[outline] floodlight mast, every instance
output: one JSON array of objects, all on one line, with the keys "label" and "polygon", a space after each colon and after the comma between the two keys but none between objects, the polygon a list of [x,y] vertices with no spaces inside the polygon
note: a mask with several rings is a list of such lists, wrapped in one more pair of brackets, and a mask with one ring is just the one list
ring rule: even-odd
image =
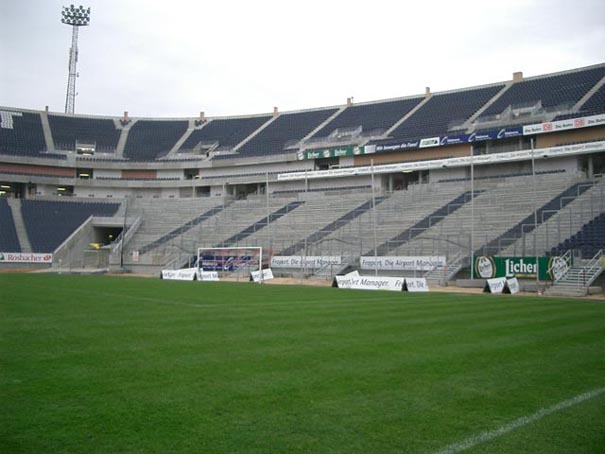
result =
[{"label": "floodlight mast", "polygon": [[68,7],[63,6],[61,22],[72,27],[72,40],[69,57],[68,78],[66,99],[65,106],[65,113],[70,114],[75,114],[76,82],[78,75],[76,67],[78,58],[78,49],[77,45],[78,35],[78,28],[82,26],[88,26],[90,22],[90,17],[91,7],[86,8],[80,5],[76,7],[72,4]]}]

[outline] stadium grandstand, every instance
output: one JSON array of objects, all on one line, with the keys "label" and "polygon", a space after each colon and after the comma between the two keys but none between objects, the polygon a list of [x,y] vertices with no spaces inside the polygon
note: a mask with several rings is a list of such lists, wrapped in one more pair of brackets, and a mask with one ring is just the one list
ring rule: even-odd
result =
[{"label": "stadium grandstand", "polygon": [[[605,63],[531,78],[515,72],[508,81],[444,92],[430,92],[395,99],[358,103],[349,98],[343,105],[280,113],[279,109],[251,116],[211,117],[204,113],[188,118],[146,118],[90,116],[0,107],[0,243],[4,267],[25,266],[19,258],[34,257],[27,266],[80,269],[120,269],[155,275],[162,269],[188,266],[199,247],[262,247],[267,261],[274,257],[301,257],[300,264],[273,272],[322,279],[355,269],[384,274],[420,275],[440,285],[459,277],[478,277],[471,257],[574,257],[573,269],[584,269],[583,290],[598,278],[603,243],[605,147]],[[391,257],[437,257],[436,265],[391,270],[379,259]],[[330,265],[306,266],[303,257],[331,257]]]}]

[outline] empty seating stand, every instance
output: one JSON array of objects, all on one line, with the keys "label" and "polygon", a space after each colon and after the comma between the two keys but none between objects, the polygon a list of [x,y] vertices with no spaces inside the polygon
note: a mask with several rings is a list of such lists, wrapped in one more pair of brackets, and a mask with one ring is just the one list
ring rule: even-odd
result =
[{"label": "empty seating stand", "polygon": [[47,149],[39,113],[33,113],[9,110],[0,110],[0,153],[14,155],[39,156],[41,152]]},{"label": "empty seating stand", "polygon": [[[376,253],[373,249],[365,255],[385,255],[411,240],[433,225],[439,222],[452,213],[471,200],[471,191],[466,191],[430,214],[421,219],[412,226],[399,234],[380,245],[376,249]],[[483,192],[478,190],[473,192],[475,198]]]},{"label": "empty seating stand", "polygon": [[394,138],[410,140],[447,134],[453,123],[462,123],[474,114],[502,89],[505,85],[495,85],[482,88],[434,95],[420,108],[389,135]]},{"label": "empty seating stand", "polygon": [[6,199],[4,198],[0,198],[0,251],[5,252],[21,252],[21,249],[17,234],[11,209]]},{"label": "empty seating stand", "polygon": [[314,139],[328,136],[337,129],[345,128],[349,128],[361,126],[364,134],[372,133],[376,135],[381,134],[387,130],[394,124],[401,119],[418,104],[424,98],[418,97],[416,98],[359,105],[348,107],[335,118],[322,128],[312,138]]},{"label": "empty seating stand", "polygon": [[537,210],[537,224],[535,221],[535,214],[531,214],[505,232],[486,244],[480,249],[475,252],[475,255],[496,255],[519,239],[525,233],[529,233],[534,230],[534,224],[539,225],[546,221],[556,213],[556,211],[564,207],[570,203],[577,197],[585,192],[591,187],[592,183],[576,183],[552,199]]},{"label": "empty seating stand", "polygon": [[[369,200],[330,223],[314,232],[306,238],[301,240],[281,251],[278,255],[293,255],[304,249],[305,244],[311,244],[316,243],[330,234],[348,224],[372,208],[373,201]],[[376,197],[374,201],[376,206],[385,200],[387,197]]]},{"label": "empty seating stand", "polygon": [[258,116],[254,117],[227,119],[215,119],[210,121],[201,128],[194,130],[184,143],[179,147],[179,152],[191,152],[201,145],[206,144],[217,143],[217,149],[229,149],[234,147],[259,128],[271,118],[270,116]]},{"label": "empty seating stand", "polygon": [[238,242],[246,238],[255,232],[265,227],[272,222],[273,222],[295,209],[306,203],[303,201],[292,201],[279,209],[244,229],[240,232],[227,239],[217,246],[233,246],[238,244]]},{"label": "empty seating stand", "polygon": [[113,216],[119,207],[118,203],[65,202],[59,201],[22,200],[21,209],[23,218],[33,252],[49,253],[54,251],[59,246],[90,216]]},{"label": "empty seating stand", "polygon": [[254,156],[284,153],[284,149],[288,146],[294,144],[302,139],[325,121],[338,110],[336,109],[326,109],[320,110],[283,114],[278,117],[269,125],[238,150],[239,155],[244,156]]},{"label": "empty seating stand", "polygon": [[114,121],[110,119],[101,119],[81,117],[53,115],[49,115],[49,123],[52,133],[55,148],[59,150],[76,151],[76,142],[96,145],[96,151],[107,153],[115,152],[120,136],[120,130],[116,129]]},{"label": "empty seating stand", "polygon": [[547,109],[559,106],[571,107],[593,88],[597,82],[605,76],[605,67],[601,66],[552,76],[535,78],[515,83],[480,116],[485,117],[500,114],[510,106],[520,106],[541,101],[542,107]]},{"label": "empty seating stand", "polygon": [[184,120],[176,120],[172,121],[166,120],[139,120],[133,125],[129,131],[124,151],[124,157],[134,161],[152,161],[165,155],[174,147],[176,143],[183,135],[187,129],[188,125],[188,121]]}]

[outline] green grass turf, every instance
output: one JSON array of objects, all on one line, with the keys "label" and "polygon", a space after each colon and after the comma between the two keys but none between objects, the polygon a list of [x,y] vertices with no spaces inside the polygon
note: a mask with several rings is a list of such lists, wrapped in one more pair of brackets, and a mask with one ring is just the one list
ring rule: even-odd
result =
[{"label": "green grass turf", "polygon": [[[587,392],[605,387],[605,303],[594,301],[484,295],[424,294],[352,291],[324,288],[163,281],[155,279],[17,274],[0,274],[0,403],[0,452],[91,452],[326,453],[434,453],[447,446]],[[596,453],[605,446],[605,394],[596,397],[466,451],[472,453]]]}]

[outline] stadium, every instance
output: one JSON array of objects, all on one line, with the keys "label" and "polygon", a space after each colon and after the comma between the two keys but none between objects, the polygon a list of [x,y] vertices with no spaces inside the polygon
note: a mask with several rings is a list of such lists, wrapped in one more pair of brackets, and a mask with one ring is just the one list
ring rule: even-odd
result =
[{"label": "stadium", "polygon": [[[552,276],[547,269],[533,282],[540,281],[548,293],[584,295],[601,273],[601,250],[604,246],[603,187],[605,120],[605,64],[528,78],[516,72],[509,81],[439,93],[433,93],[359,104],[350,101],[339,106],[238,117],[157,118],[105,118],[2,107],[0,179],[2,183],[3,243],[4,259],[32,254],[52,254],[51,268],[74,270],[121,270],[157,276],[161,270],[191,267],[200,248],[242,248],[262,248],[265,268],[273,262],[275,275],[328,280],[347,271],[426,278],[430,284],[444,285],[462,278],[514,277],[499,264],[492,272],[475,277],[470,257],[517,257],[529,263],[541,257],[566,257],[565,276]],[[398,267],[388,263],[409,257],[419,262]],[[528,269],[517,277],[529,278],[535,271]]]},{"label": "stadium", "polygon": [[349,97],[340,105],[238,116],[146,117],[88,115],[0,106],[0,280],[2,311],[4,413],[0,441],[3,452],[377,452],[444,453],[473,452],[602,453],[605,418],[603,278],[605,236],[605,65],[600,64],[530,77],[515,71],[508,80],[464,88],[358,103]]}]

